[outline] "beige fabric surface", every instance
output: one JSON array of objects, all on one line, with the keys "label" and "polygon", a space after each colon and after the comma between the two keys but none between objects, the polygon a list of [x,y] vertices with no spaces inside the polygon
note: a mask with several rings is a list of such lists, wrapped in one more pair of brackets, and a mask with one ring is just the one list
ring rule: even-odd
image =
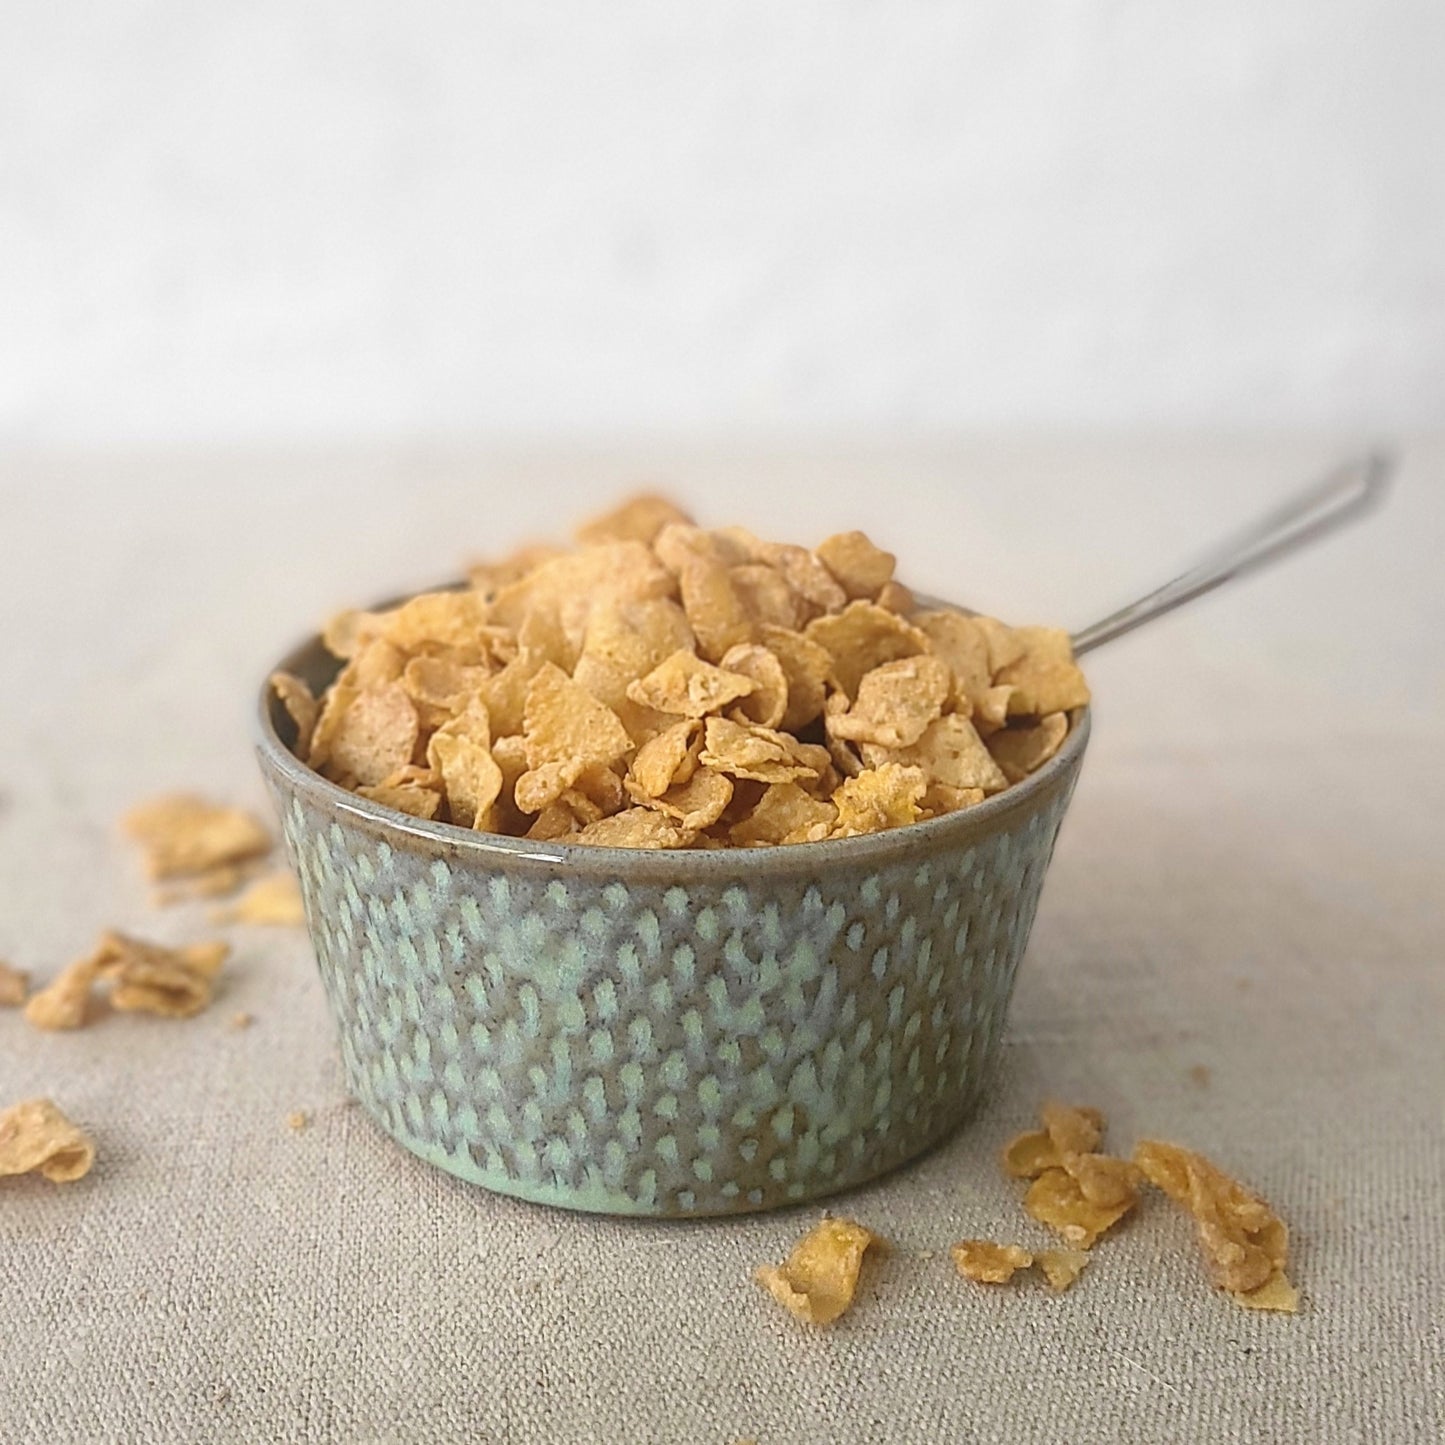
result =
[{"label": "beige fabric surface", "polygon": [[[833,1205],[894,1241],[849,1315],[828,1333],[800,1328],[751,1282],[821,1211],[672,1226],[566,1215],[486,1195],[403,1155],[346,1098],[315,966],[300,932],[239,927],[216,1006],[188,1023],[118,1015],[74,1035],[42,1035],[0,1010],[0,1104],[48,1093],[95,1134],[99,1162],[78,1185],[0,1179],[0,1441],[761,1442],[1425,1441],[1445,1438],[1442,882],[1445,878],[1445,588],[1445,446],[1414,445],[1390,510],[1364,529],[1098,655],[1096,733],[1022,969],[1000,1077],[974,1123],[926,1159]],[[865,525],[904,555],[922,586],[1020,618],[1079,624],[1153,581],[1334,453],[1320,440],[1266,445],[1115,442],[553,456],[464,448],[300,456],[10,457],[0,464],[0,956],[45,978],[112,925],[175,941],[210,935],[202,905],[156,912],[114,818],[132,800],[181,785],[260,805],[247,739],[252,691],[269,662],[328,609],[448,575],[461,557],[553,528],[630,476],[671,477],[708,518],[810,541],[840,525]],[[1292,1226],[1298,1317],[1247,1314],[1208,1288],[1187,1221],[1159,1196],[1105,1242],[1074,1291],[988,1290],[956,1278],[945,1249],[965,1235],[1047,1244],[996,1167],[997,1149],[1048,1093],[1102,1107],[1116,1148],[1154,1134],[1195,1145],[1267,1195]]]}]

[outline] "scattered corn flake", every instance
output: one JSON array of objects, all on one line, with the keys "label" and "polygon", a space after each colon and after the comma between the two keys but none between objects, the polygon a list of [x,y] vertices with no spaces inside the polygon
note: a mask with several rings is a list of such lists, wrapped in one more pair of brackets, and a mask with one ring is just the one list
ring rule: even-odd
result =
[{"label": "scattered corn flake", "polygon": [[1008,1283],[1018,1271],[1029,1268],[1034,1262],[1034,1255],[1017,1245],[1004,1245],[982,1240],[964,1240],[950,1247],[950,1255],[960,1275],[981,1283],[998,1284]]},{"label": "scattered corn flake", "polygon": [[638,790],[648,797],[659,797],[675,784],[691,754],[693,741],[701,736],[702,729],[699,720],[690,718],[673,724],[644,743],[636,752],[630,770],[632,780]]},{"label": "scattered corn flake", "polygon": [[120,1011],[139,1011],[172,1018],[187,1018],[199,1013],[211,1002],[215,978],[231,949],[227,943],[215,941],[173,948],[157,945],[112,930],[103,935],[94,959],[99,976],[110,983],[110,1006]]},{"label": "scattered corn flake", "polygon": [[87,1022],[93,987],[99,975],[99,953],[93,953],[70,964],[48,985],[32,994],[24,1007],[24,1017],[33,1027],[46,1031],[62,1031],[80,1028]]},{"label": "scattered corn flake", "polygon": [[253,1014],[247,1011],[238,1011],[232,1015],[228,1023],[228,1028],[232,1031],[243,1031],[251,1027],[255,1020]]},{"label": "scattered corn flake", "polygon": [[0,1112],[0,1177],[36,1172],[55,1183],[75,1182],[89,1172],[94,1160],[95,1147],[88,1135],[71,1121],[50,1099],[38,1098],[20,1102]]},{"label": "scattered corn flake", "polygon": [[755,1277],[793,1316],[806,1323],[826,1326],[837,1320],[853,1304],[864,1254],[872,1247],[885,1248],[884,1242],[860,1224],[850,1220],[829,1217],[822,1220],[796,1244],[785,1262],[779,1266],[762,1266],[755,1271]]},{"label": "scattered corn flake", "polygon": [[304,924],[305,916],[301,892],[295,875],[286,870],[278,870],[257,880],[234,903],[211,911],[212,922],[262,925],[293,926]]},{"label": "scattered corn flake", "polygon": [[857,776],[845,779],[832,795],[838,816],[830,837],[841,838],[873,833],[917,822],[926,785],[923,772],[917,768],[887,762],[881,767],[862,770]]},{"label": "scattered corn flake", "polygon": [[1232,1292],[1232,1298],[1241,1306],[1249,1309],[1290,1313],[1298,1312],[1299,1298],[1298,1291],[1282,1271],[1274,1271],[1264,1283],[1252,1291]]},{"label": "scattered corn flake", "polygon": [[1067,716],[1060,712],[1047,715],[1034,725],[1009,727],[991,734],[987,740],[988,749],[1010,783],[1017,783],[1039,768],[1056,754],[1068,733],[1069,727]]},{"label": "scattered corn flake", "polygon": [[853,601],[839,613],[818,617],[808,624],[804,635],[827,651],[831,660],[831,675],[843,693],[850,699],[855,698],[862,677],[881,664],[929,651],[928,639],[920,630],[896,614],[867,601]]},{"label": "scattered corn flake", "polygon": [[311,1122],[310,1114],[303,1110],[296,1110],[287,1115],[285,1121],[287,1128],[293,1132],[303,1132],[308,1128]]},{"label": "scattered corn flake", "polygon": [[253,859],[244,864],[219,866],[202,873],[173,879],[151,890],[152,902],[158,907],[166,907],[188,902],[230,897],[255,875],[261,859]]},{"label": "scattered corn flake", "polygon": [[292,752],[302,759],[308,758],[311,740],[320,711],[320,704],[304,680],[288,672],[279,671],[270,676],[270,686],[297,730]]},{"label": "scattered corn flake", "polygon": [[741,724],[726,718],[710,717],[705,722],[704,744],[700,757],[701,764],[732,776],[767,783],[785,782],[817,776],[818,768],[798,758],[796,740],[786,734],[752,724]]},{"label": "scattered corn flake", "polygon": [[874,743],[888,748],[904,748],[916,743],[930,724],[940,717],[952,685],[952,676],[945,661],[925,654],[879,665],[860,679],[857,697],[850,710],[827,715],[827,728],[835,735],[849,741]]},{"label": "scattered corn flake", "polygon": [[1072,1245],[1087,1250],[1134,1207],[1135,1198],[1110,1206],[1094,1204],[1085,1197],[1078,1182],[1062,1167],[1046,1169],[1034,1179],[1025,1197],[1024,1207],[1033,1218],[1053,1229]]},{"label": "scattered corn flake", "polygon": [[664,526],[675,523],[691,526],[693,520],[671,501],[657,494],[644,493],[630,497],[614,508],[581,524],[575,531],[576,540],[586,545],[618,541],[634,541],[650,545]]},{"label": "scattered corn flake", "polygon": [[29,974],[0,960],[0,1007],[20,1007],[24,1005],[29,989]]},{"label": "scattered corn flake", "polygon": [[772,845],[819,840],[832,832],[837,818],[837,808],[831,801],[815,798],[793,781],[770,784],[745,817],[733,824],[730,830],[731,842],[741,846]]},{"label": "scattered corn flake", "polygon": [[848,599],[876,599],[882,588],[892,580],[897,561],[894,555],[879,548],[861,531],[851,531],[830,536],[817,546],[816,554],[839,584]]},{"label": "scattered corn flake", "polygon": [[792,631],[799,625],[801,619],[798,599],[781,574],[763,563],[745,563],[728,568],[728,574],[735,594],[752,621],[760,627],[773,626]]},{"label": "scattered corn flake", "polygon": [[[1288,1230],[1267,1203],[1204,1157],[1164,1141],[1141,1140],[1133,1158],[1147,1179],[1192,1213],[1214,1282],[1244,1303],[1257,1308],[1294,1308],[1294,1292],[1283,1277],[1287,1260]],[[1270,1292],[1251,1302],[1241,1298],[1268,1287]]]},{"label": "scattered corn flake", "polygon": [[780,727],[787,711],[788,697],[788,682],[782,664],[775,654],[761,644],[749,643],[733,647],[723,657],[721,666],[730,673],[750,679],[753,684],[752,691],[738,701],[731,715],[737,721],[754,723],[774,730]]},{"label": "scattered corn flake", "polygon": [[1041,716],[1084,706],[1090,701],[1090,693],[1081,671],[1074,661],[1069,634],[1061,629],[1042,627],[1016,628],[1015,635],[1025,648],[1023,657],[1000,668],[995,675],[995,682],[1015,689],[1008,702],[1009,715]]},{"label": "scattered corn flake", "polygon": [[627,694],[632,701],[665,713],[696,718],[721,711],[727,704],[746,697],[756,689],[752,677],[703,661],[690,651],[677,650],[646,675],[628,685]]},{"label": "scattered corn flake", "polygon": [[133,808],[122,820],[123,829],[145,849],[148,876],[158,880],[196,874],[259,857],[271,850],[271,836],[256,818],[243,810],[215,805],[193,794],[167,795]]},{"label": "scattered corn flake", "polygon": [[690,846],[695,835],[683,829],[670,818],[651,807],[633,807],[590,824],[569,841],[590,846],[629,848],[674,849]]},{"label": "scattered corn flake", "polygon": [[1032,1179],[1043,1173],[1046,1169],[1062,1167],[1062,1157],[1046,1129],[1022,1133],[1009,1142],[1002,1152],[1002,1168],[1011,1178]]},{"label": "scattered corn flake", "polygon": [[1040,1106],[1040,1116],[1047,1134],[1060,1154],[1094,1152],[1102,1141],[1105,1121],[1101,1112],[1094,1108],[1069,1106],[1055,1100],[1047,1100]]},{"label": "scattered corn flake", "polygon": [[1039,1251],[1033,1259],[1044,1275],[1050,1288],[1056,1292],[1061,1293],[1069,1289],[1091,1260],[1092,1256],[1084,1251],[1065,1249]]}]

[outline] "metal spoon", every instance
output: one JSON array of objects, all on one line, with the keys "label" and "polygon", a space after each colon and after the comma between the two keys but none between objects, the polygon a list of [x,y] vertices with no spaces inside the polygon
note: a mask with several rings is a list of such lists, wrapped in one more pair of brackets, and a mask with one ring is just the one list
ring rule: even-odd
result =
[{"label": "metal spoon", "polygon": [[1187,572],[1073,635],[1072,644],[1076,656],[1112,640],[1216,588],[1228,580],[1249,573],[1371,511],[1383,500],[1397,463],[1393,454],[1379,449],[1334,468],[1323,481],[1308,488],[1220,544]]}]

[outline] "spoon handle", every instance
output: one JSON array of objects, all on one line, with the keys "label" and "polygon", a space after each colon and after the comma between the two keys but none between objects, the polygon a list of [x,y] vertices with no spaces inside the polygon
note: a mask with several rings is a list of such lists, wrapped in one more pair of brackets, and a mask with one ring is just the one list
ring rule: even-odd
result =
[{"label": "spoon handle", "polygon": [[1216,588],[1224,582],[1257,569],[1375,508],[1383,498],[1397,462],[1390,452],[1375,451],[1337,466],[1324,480],[1308,488],[1219,545],[1189,571],[1074,634],[1071,640],[1076,656],[1127,633]]}]

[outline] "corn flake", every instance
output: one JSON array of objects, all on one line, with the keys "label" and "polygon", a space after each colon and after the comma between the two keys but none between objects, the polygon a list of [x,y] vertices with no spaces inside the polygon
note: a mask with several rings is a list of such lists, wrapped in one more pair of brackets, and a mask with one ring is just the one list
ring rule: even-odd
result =
[{"label": "corn flake", "polygon": [[1033,1218],[1053,1229],[1071,1244],[1086,1250],[1128,1213],[1135,1203],[1134,1196],[1121,1203],[1106,1206],[1089,1202],[1078,1183],[1064,1168],[1047,1168],[1034,1179],[1025,1197],[1024,1207]]},{"label": "corn flake", "polygon": [[950,1255],[960,1275],[981,1283],[998,1284],[1008,1283],[1018,1271],[1029,1268],[1034,1262],[1034,1256],[1028,1251],[1016,1245],[1004,1245],[982,1240],[964,1240],[950,1247]]},{"label": "corn flake", "polygon": [[1010,783],[1020,782],[1054,756],[1062,744],[1069,730],[1068,718],[1062,713],[1052,713],[1031,726],[1005,728],[990,735],[987,740],[988,749]]},{"label": "corn flake", "polygon": [[787,706],[777,726],[782,730],[797,734],[823,714],[826,697],[826,682],[832,669],[832,656],[824,647],[801,634],[765,624],[759,629],[759,641],[778,659],[787,686]]},{"label": "corn flake", "polygon": [[917,822],[926,785],[922,771],[915,767],[905,767],[896,763],[887,763],[880,767],[862,770],[857,776],[846,779],[832,795],[838,816],[830,837],[841,838],[877,832]]},{"label": "corn flake", "polygon": [[1027,651],[1027,645],[1014,629],[994,618],[977,614],[973,620],[984,636],[988,651],[990,673],[995,676],[1005,667],[1022,659]]},{"label": "corn flake", "polygon": [[88,1135],[71,1121],[51,1100],[42,1098],[23,1101],[0,1112],[0,1177],[37,1172],[50,1181],[58,1183],[74,1182],[88,1173],[94,1161],[95,1147]]},{"label": "corn flake", "polygon": [[728,776],[708,768],[699,768],[687,782],[676,785],[659,796],[635,795],[636,801],[657,809],[677,821],[684,830],[697,832],[709,827],[718,821],[732,799],[734,788]]},{"label": "corn flake", "polygon": [[164,1017],[185,1018],[202,1011],[211,1001],[215,978],[230,950],[225,942],[211,942],[172,948],[153,944],[116,932],[105,933],[94,958],[99,977],[110,981],[110,1004],[119,1011],[144,1011]]},{"label": "corn flake", "polygon": [[857,697],[850,710],[827,715],[828,731],[848,741],[873,743],[888,748],[909,747],[920,739],[929,725],[940,717],[953,680],[947,664],[937,657],[921,655],[882,664],[863,676],[859,684]]},{"label": "corn flake", "polygon": [[167,795],[132,809],[122,820],[122,828],[145,849],[148,875],[157,880],[204,873],[212,869],[254,859],[270,851],[272,841],[265,828],[250,814],[242,810],[214,805],[192,794]]},{"label": "corn flake", "polygon": [[1038,1251],[1033,1260],[1040,1268],[1050,1288],[1057,1293],[1062,1293],[1070,1288],[1091,1260],[1092,1256],[1084,1251],[1064,1249]]},{"label": "corn flake", "polygon": [[769,784],[745,817],[732,825],[729,838],[737,846],[777,845],[820,840],[830,835],[837,821],[838,811],[832,801],[816,798],[793,781]]},{"label": "corn flake", "polygon": [[818,617],[808,624],[804,635],[825,649],[831,660],[831,674],[838,687],[849,698],[855,698],[861,678],[880,664],[930,651],[928,639],[920,630],[896,614],[867,601],[853,601],[837,614]]},{"label": "corn flake", "polygon": [[634,807],[601,819],[588,825],[569,841],[583,845],[626,848],[675,849],[689,846],[695,835],[683,829],[673,820],[651,807]]},{"label": "corn flake", "polygon": [[617,541],[632,541],[651,544],[663,527],[673,523],[691,525],[692,519],[668,499],[655,494],[639,494],[626,500],[615,508],[580,525],[575,532],[578,541],[586,545]]},{"label": "corn flake", "polygon": [[755,1277],[793,1316],[806,1323],[825,1326],[834,1322],[853,1304],[864,1254],[872,1247],[885,1248],[883,1241],[855,1221],[826,1217],[797,1243],[781,1266],[762,1266],[755,1271]]},{"label": "corn flake", "polygon": [[0,1007],[20,1007],[24,1005],[29,989],[29,974],[0,960]]},{"label": "corn flake", "polygon": [[994,682],[1014,688],[1008,702],[1008,714],[1042,716],[1084,706],[1090,701],[1090,693],[1082,673],[1074,661],[1069,635],[1061,629],[1041,627],[1023,627],[1015,630],[1014,636],[1026,649],[1021,658],[998,669]]},{"label": "corn flake", "polygon": [[329,746],[328,766],[333,772],[363,785],[377,785],[394,771],[412,761],[421,730],[417,710],[399,677],[359,691],[340,719]]},{"label": "corn flake", "polygon": [[980,788],[986,793],[998,792],[1007,786],[1007,780],[970,720],[956,713],[942,716],[928,725],[917,742],[905,748],[885,749],[871,743],[860,746],[865,761],[874,767],[889,761],[921,768],[929,780],[957,789]]},{"label": "corn flake", "polygon": [[873,544],[863,532],[852,531],[831,536],[817,546],[816,554],[839,584],[848,599],[876,599],[881,590],[891,581],[896,564],[896,557]]},{"label": "corn flake", "polygon": [[759,626],[777,626],[792,632],[802,621],[798,599],[781,574],[763,563],[744,563],[728,568],[728,575],[735,593],[751,620]]},{"label": "corn flake", "polygon": [[320,711],[320,704],[305,681],[285,671],[278,671],[270,677],[270,686],[295,726],[296,734],[293,749],[296,755],[304,760],[309,756],[312,737]]},{"label": "corn flake", "polygon": [[741,644],[729,650],[722,659],[721,666],[729,672],[750,679],[753,684],[752,691],[740,699],[732,714],[735,720],[775,729],[780,727],[787,711],[788,697],[787,677],[777,656],[760,644]]},{"label": "corn flake", "polygon": [[1193,1214],[1212,1278],[1246,1307],[1294,1311],[1298,1297],[1283,1273],[1287,1262],[1288,1232],[1285,1225],[1263,1200],[1202,1156],[1167,1142],[1146,1140],[1137,1145],[1134,1160],[1148,1180]]},{"label": "corn flake", "polygon": [[767,783],[787,782],[817,776],[819,768],[799,757],[797,741],[786,734],[752,724],[741,724],[725,718],[709,717],[705,724],[704,746],[700,756],[701,764],[732,776]]},{"label": "corn flake", "polygon": [[212,922],[263,925],[292,926],[304,924],[305,918],[302,896],[296,877],[288,871],[278,870],[256,881],[234,902],[211,913]]},{"label": "corn flake", "polygon": [[99,975],[99,959],[95,953],[69,964],[49,985],[31,995],[24,1009],[24,1017],[33,1027],[46,1031],[62,1031],[80,1028],[87,1022],[93,987]]},{"label": "corn flake", "polygon": [[750,676],[730,671],[702,660],[690,651],[678,650],[664,660],[647,675],[631,683],[627,689],[627,696],[633,701],[661,712],[695,718],[722,711],[727,704],[746,697],[755,690],[756,684]]}]

